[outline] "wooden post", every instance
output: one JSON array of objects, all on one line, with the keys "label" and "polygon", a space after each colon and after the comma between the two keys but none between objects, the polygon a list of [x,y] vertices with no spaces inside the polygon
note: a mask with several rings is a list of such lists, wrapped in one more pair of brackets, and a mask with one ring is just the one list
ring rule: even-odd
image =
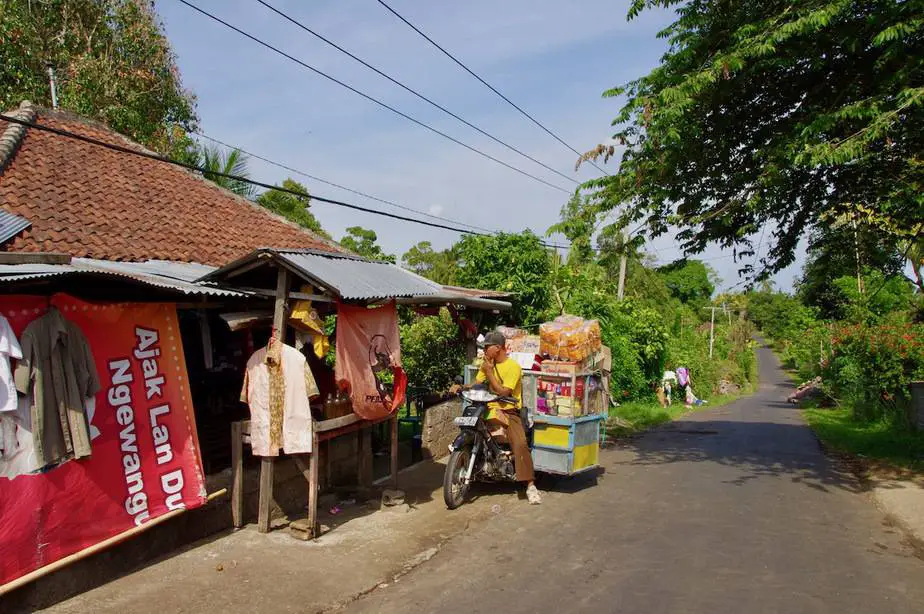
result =
[{"label": "wooden post", "polygon": [[[312,533],[312,538],[316,538],[319,536],[318,511],[318,502],[319,490],[318,486],[319,466],[319,444],[317,431],[312,429],[312,453],[310,454],[308,484],[309,491],[308,502],[308,516],[309,526]],[[329,457],[327,462],[330,463]]]},{"label": "wooden post", "polygon": [[260,482],[258,512],[258,531],[261,533],[268,533],[270,526],[271,504],[273,497],[274,471],[275,457],[261,457],[261,465]]},{"label": "wooden post", "polygon": [[357,482],[360,487],[367,488],[371,485],[373,480],[371,438],[371,428],[364,428],[359,430],[357,434],[358,440],[358,459]]},{"label": "wooden post", "polygon": [[[275,457],[263,457],[261,461],[261,469],[258,514],[258,532],[267,533],[270,527],[270,520],[271,504],[273,497],[274,475],[274,467]],[[273,322],[274,333],[282,343],[285,339],[286,313],[286,302],[288,297],[289,283],[288,271],[280,265],[278,269]]]},{"label": "wooden post", "polygon": [[231,501],[232,523],[235,528],[243,527],[244,494],[243,485],[243,441],[242,424],[239,420],[231,423],[231,467],[232,471],[231,488]]},{"label": "wooden post", "polygon": [[397,412],[390,422],[390,443],[391,465],[391,487],[397,489],[398,483],[398,425]]}]

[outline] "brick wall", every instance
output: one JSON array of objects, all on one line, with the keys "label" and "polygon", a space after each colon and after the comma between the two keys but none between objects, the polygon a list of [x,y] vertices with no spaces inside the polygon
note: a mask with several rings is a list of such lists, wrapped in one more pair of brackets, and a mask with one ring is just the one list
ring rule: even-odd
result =
[{"label": "brick wall", "polygon": [[462,411],[461,399],[452,399],[426,409],[422,430],[422,439],[421,443],[423,458],[428,459],[437,459],[449,454],[449,446],[459,433],[458,427],[453,423],[453,419],[461,415]]}]

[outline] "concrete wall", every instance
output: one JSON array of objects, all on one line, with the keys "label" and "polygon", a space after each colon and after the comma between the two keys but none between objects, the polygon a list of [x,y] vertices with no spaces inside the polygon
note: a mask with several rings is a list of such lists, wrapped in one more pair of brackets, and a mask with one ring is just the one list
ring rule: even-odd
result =
[{"label": "concrete wall", "polygon": [[449,446],[459,433],[459,428],[452,422],[455,417],[461,416],[462,410],[461,399],[454,399],[426,408],[422,431],[422,439],[421,446],[424,459],[437,459],[449,454]]}]

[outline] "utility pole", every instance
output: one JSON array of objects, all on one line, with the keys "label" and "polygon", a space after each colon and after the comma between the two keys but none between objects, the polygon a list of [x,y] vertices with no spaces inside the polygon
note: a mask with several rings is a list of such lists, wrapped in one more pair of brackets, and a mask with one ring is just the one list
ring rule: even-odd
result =
[{"label": "utility pole", "polygon": [[712,305],[714,306],[703,308],[711,310],[710,335],[709,354],[709,358],[712,359],[713,355],[714,340],[714,336],[715,316],[716,306]]},{"label": "utility pole", "polygon": [[52,108],[57,110],[58,104],[56,88],[56,81],[54,68],[50,61],[47,65],[47,72],[49,77]]},{"label": "utility pole", "polygon": [[623,253],[620,258],[620,268],[618,284],[618,299],[621,301],[624,297],[624,292],[625,280],[627,264],[627,256]]}]

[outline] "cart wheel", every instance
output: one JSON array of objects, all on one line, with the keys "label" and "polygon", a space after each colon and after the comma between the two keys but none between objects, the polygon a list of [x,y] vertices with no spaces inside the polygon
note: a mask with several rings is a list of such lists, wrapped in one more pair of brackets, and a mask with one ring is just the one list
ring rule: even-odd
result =
[{"label": "cart wheel", "polygon": [[453,451],[448,461],[444,476],[444,500],[448,509],[452,510],[457,508],[463,504],[471,484],[463,481],[468,468],[471,450],[468,446]]}]

